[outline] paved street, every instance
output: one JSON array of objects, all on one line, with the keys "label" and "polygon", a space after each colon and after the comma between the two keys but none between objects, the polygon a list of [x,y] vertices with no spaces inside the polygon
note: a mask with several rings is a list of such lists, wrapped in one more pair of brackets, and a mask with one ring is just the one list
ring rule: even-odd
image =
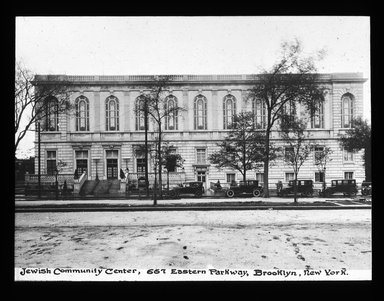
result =
[{"label": "paved street", "polygon": [[330,268],[363,269],[371,269],[371,209],[366,209],[341,210],[281,210],[235,211],[168,211],[146,212],[121,212],[15,213],[15,267],[125,267],[146,268],[150,267],[167,268],[205,268],[212,266],[220,268],[303,269],[307,268],[320,269]]}]

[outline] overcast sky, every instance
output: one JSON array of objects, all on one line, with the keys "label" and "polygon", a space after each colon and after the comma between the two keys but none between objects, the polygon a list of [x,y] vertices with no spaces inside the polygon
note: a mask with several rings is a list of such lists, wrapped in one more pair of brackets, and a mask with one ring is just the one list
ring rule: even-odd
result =
[{"label": "overcast sky", "polygon": [[[257,73],[260,68],[268,68],[276,61],[282,41],[297,38],[303,42],[304,49],[310,53],[323,48],[327,49],[327,57],[318,65],[320,72],[362,72],[368,80],[364,85],[364,117],[370,120],[370,17],[308,17],[20,17],[16,18],[16,59],[23,61],[26,66],[34,72],[40,74],[92,75],[170,74],[232,74]],[[24,153],[33,147],[33,134],[21,146]]]}]

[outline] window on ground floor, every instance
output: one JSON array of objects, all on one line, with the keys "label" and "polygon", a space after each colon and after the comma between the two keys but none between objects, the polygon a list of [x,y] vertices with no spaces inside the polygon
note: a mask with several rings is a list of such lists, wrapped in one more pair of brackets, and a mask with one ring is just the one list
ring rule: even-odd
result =
[{"label": "window on ground floor", "polygon": [[235,181],[235,173],[227,173],[227,183],[233,183],[231,182]]},{"label": "window on ground floor", "polygon": [[140,173],[144,173],[145,171],[145,158],[137,158],[137,172]]},{"label": "window on ground floor", "polygon": [[353,179],[354,178],[353,175],[355,173],[351,172],[344,172],[344,179]]},{"label": "window on ground floor", "polygon": [[292,172],[286,172],[285,175],[285,181],[288,182],[291,180],[294,180],[294,173]]},{"label": "window on ground floor", "polygon": [[56,170],[56,151],[47,151],[47,162],[46,160],[47,166],[47,174],[52,175],[54,175]]},{"label": "window on ground floor", "polygon": [[324,172],[315,172],[315,182],[324,182]]},{"label": "window on ground floor", "polygon": [[264,183],[264,173],[256,173],[256,180],[258,180],[259,184]]}]

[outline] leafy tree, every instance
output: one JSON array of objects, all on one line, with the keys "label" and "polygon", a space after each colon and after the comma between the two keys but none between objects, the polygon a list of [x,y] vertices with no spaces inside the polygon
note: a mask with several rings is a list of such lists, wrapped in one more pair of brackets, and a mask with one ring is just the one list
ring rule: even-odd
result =
[{"label": "leafy tree", "polygon": [[[169,106],[167,102],[167,98],[170,84],[172,80],[172,76],[154,76],[150,84],[146,85],[149,91],[141,96],[141,102],[135,107],[136,113],[143,113],[144,116],[148,116],[153,122],[155,126],[155,131],[157,132],[156,143],[156,159],[158,162],[162,162],[162,151],[163,125],[167,117],[168,119],[178,115],[178,112],[185,110],[185,109],[177,105]],[[163,164],[157,164],[156,167],[159,177],[160,199],[162,196],[162,168]],[[145,120],[144,124],[147,132],[148,124]]]},{"label": "leafy tree", "polygon": [[286,119],[281,122],[281,132],[280,134],[286,146],[285,154],[284,158],[285,162],[293,168],[294,174],[294,202],[297,203],[297,178],[299,171],[303,164],[308,158],[312,152],[313,148],[312,142],[308,138],[309,134],[305,130],[307,121],[295,117],[290,119]]},{"label": "leafy tree", "polygon": [[232,124],[230,126],[230,131],[221,143],[217,144],[220,149],[209,156],[209,161],[213,164],[217,165],[219,168],[228,167],[239,171],[242,174],[244,182],[246,179],[246,174],[248,170],[252,170],[256,168],[256,164],[262,161],[264,156],[263,142],[264,138],[264,132],[256,131],[254,125],[254,114],[250,112],[242,112],[234,116]]},{"label": "leafy tree", "polygon": [[[68,113],[74,108],[69,99],[70,93],[68,89],[69,83],[63,80],[58,77],[54,78],[48,82],[38,81],[35,80],[35,75],[20,62],[17,62],[15,68],[15,117],[14,124],[15,138],[14,151],[16,152],[20,143],[28,131],[34,130],[33,126],[39,123],[42,129],[48,129],[50,126],[48,116],[52,114]],[[52,99],[55,99],[55,105],[52,105]]]},{"label": "leafy tree", "polygon": [[271,133],[275,124],[286,112],[287,105],[289,104],[291,110],[295,110],[296,104],[300,103],[305,108],[312,112],[318,110],[318,106],[323,99],[323,89],[318,83],[318,75],[316,72],[315,62],[324,56],[324,50],[312,55],[304,55],[302,45],[300,41],[296,40],[295,41],[282,43],[281,50],[281,57],[275,65],[269,70],[262,70],[261,74],[255,77],[254,86],[250,91],[247,98],[253,101],[260,101],[266,110],[264,127],[265,133],[264,145],[266,153],[264,160],[264,196],[269,197],[268,181],[270,161],[269,152],[271,145]]},{"label": "leafy tree", "polygon": [[167,171],[167,188],[169,191],[169,172],[173,171],[178,167],[182,167],[183,165],[184,160],[180,154],[174,153],[174,147],[172,146],[168,146],[168,145],[163,148],[163,153],[162,157],[163,165]]},{"label": "leafy tree", "polygon": [[371,154],[372,150],[371,141],[371,127],[366,120],[364,120],[360,117],[356,117],[352,122],[352,128],[346,131],[346,134],[341,136],[340,141],[340,145],[346,150],[350,152],[355,152],[359,151],[363,149],[364,151],[363,157],[365,169],[365,176],[367,181],[371,181],[372,178],[371,173]]}]

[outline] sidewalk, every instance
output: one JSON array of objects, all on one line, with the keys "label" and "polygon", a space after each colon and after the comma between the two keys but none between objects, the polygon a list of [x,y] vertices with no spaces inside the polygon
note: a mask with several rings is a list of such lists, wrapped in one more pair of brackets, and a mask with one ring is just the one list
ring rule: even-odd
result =
[{"label": "sidewalk", "polygon": [[167,199],[157,200],[157,205],[154,207],[154,201],[150,199],[79,199],[65,200],[61,199],[57,200],[53,199],[41,200],[16,200],[15,203],[16,210],[22,211],[35,208],[46,209],[50,208],[54,209],[77,210],[95,210],[99,209],[106,210],[178,210],[209,210],[250,209],[336,209],[371,208],[371,202],[359,201],[359,197],[355,198],[339,197],[341,198],[320,198],[316,197],[308,198],[299,198],[297,203],[293,203],[293,198],[272,197],[268,198],[257,197],[221,198],[204,197],[202,198],[193,198]]}]

